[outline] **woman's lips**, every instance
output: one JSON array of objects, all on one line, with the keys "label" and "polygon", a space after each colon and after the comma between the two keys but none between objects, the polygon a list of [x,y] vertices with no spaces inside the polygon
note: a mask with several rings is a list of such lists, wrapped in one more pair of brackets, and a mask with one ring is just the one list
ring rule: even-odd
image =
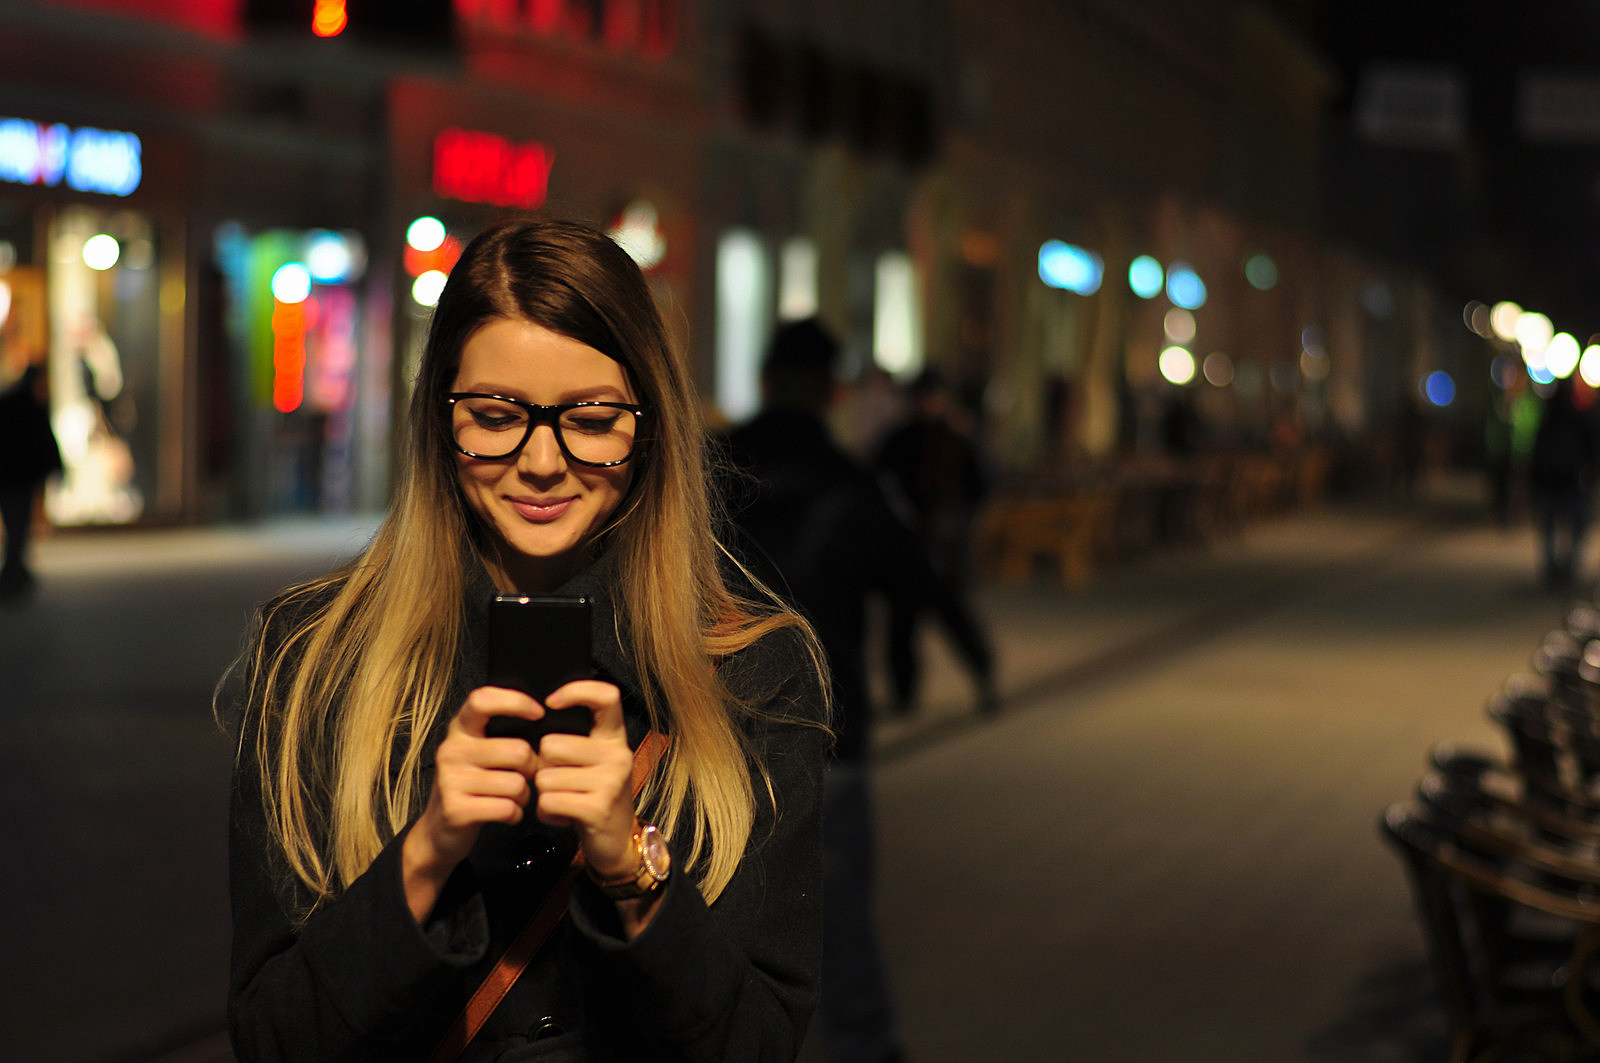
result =
[{"label": "woman's lips", "polygon": [[542,500],[523,498],[511,498],[507,500],[512,507],[523,519],[537,523],[551,522],[562,516],[576,499],[570,497],[560,499]]}]

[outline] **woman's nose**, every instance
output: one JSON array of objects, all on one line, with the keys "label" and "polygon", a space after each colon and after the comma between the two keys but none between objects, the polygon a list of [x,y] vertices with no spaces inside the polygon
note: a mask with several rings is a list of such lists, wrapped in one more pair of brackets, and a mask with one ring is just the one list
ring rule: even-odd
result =
[{"label": "woman's nose", "polygon": [[518,471],[526,475],[547,476],[563,473],[566,467],[565,456],[561,450],[553,426],[545,424],[536,426],[518,458]]}]

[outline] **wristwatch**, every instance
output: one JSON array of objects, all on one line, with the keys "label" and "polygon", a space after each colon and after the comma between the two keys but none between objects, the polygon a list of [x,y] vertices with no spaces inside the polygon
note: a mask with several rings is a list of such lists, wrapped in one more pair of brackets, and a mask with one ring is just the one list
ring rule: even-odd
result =
[{"label": "wristwatch", "polygon": [[602,879],[591,874],[591,878],[606,896],[617,900],[632,899],[653,894],[664,886],[670,872],[671,857],[665,841],[657,827],[636,822],[632,838],[638,857],[636,870],[617,877]]}]

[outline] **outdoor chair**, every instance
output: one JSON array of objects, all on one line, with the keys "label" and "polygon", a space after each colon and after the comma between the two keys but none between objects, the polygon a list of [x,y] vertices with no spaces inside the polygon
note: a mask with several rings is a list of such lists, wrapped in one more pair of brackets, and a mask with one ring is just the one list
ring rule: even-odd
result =
[{"label": "outdoor chair", "polygon": [[1462,836],[1456,816],[1427,805],[1393,805],[1381,819],[1382,834],[1402,859],[1434,969],[1452,1024],[1451,1063],[1485,1063],[1492,1059],[1600,1060],[1600,1027],[1593,1020],[1582,984],[1587,978],[1591,935],[1600,929],[1600,903],[1589,900],[1579,888],[1503,854],[1487,854]]}]

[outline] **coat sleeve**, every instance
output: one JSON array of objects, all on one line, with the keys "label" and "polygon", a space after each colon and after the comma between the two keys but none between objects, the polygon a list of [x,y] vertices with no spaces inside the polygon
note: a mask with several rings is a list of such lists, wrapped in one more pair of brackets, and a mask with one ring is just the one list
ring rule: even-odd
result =
[{"label": "coat sleeve", "polygon": [[228,1000],[229,1031],[235,1055],[243,1063],[422,1059],[432,1049],[482,974],[489,936],[482,898],[465,866],[450,880],[427,926],[419,928],[406,903],[400,871],[400,836],[383,849],[369,869],[307,919],[295,918],[309,898],[286,868],[268,832],[252,741],[240,742],[230,802],[229,847],[233,935]]},{"label": "coat sleeve", "polygon": [[779,631],[723,665],[724,679],[732,690],[767,689],[760,720],[748,729],[753,752],[771,783],[771,800],[759,771],[754,779],[758,811],[750,841],[735,877],[711,906],[705,904],[691,877],[673,874],[651,924],[630,943],[617,933],[615,906],[585,880],[580,880],[570,910],[581,941],[586,992],[595,1020],[590,1026],[603,1041],[607,1030],[631,1030],[664,1060],[700,1063],[791,1061],[798,1055],[815,1004],[820,980],[822,897],[821,822],[823,765],[830,736],[823,725],[823,700],[818,672],[795,633]]}]

